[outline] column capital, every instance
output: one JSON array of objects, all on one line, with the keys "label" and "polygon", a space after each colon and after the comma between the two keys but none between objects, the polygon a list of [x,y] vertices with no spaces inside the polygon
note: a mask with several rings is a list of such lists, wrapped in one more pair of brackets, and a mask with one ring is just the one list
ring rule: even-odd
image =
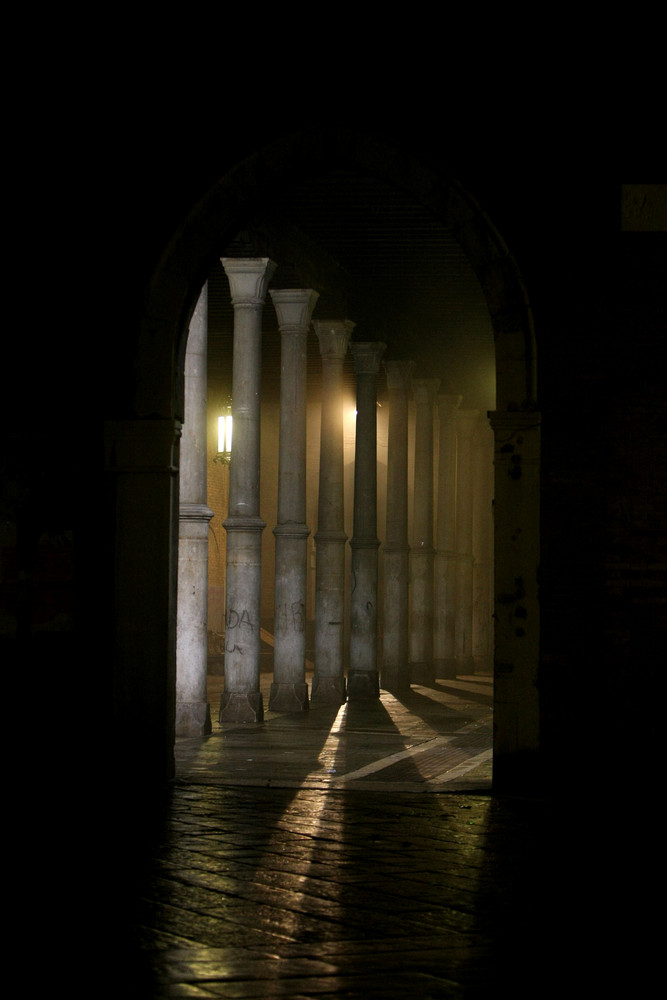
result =
[{"label": "column capital", "polygon": [[323,359],[332,360],[343,360],[347,351],[350,338],[356,324],[349,320],[318,320],[313,322],[313,327],[319,342],[320,352]]},{"label": "column capital", "polygon": [[306,331],[310,323],[313,310],[319,297],[319,293],[311,289],[270,289],[270,293],[277,316],[281,333],[302,333]]},{"label": "column capital", "polygon": [[386,349],[386,345],[381,342],[351,342],[350,349],[353,355],[356,374],[377,374],[383,353]]},{"label": "column capital", "polygon": [[276,269],[276,264],[268,258],[220,258],[221,262],[229,281],[233,307],[251,307],[262,306],[265,302],[267,287]]},{"label": "column capital", "polygon": [[434,404],[440,384],[440,380],[435,378],[420,378],[412,380],[413,396],[416,403],[430,404]]},{"label": "column capital", "polygon": [[387,378],[387,385],[390,390],[396,390],[408,392],[411,387],[413,373],[416,367],[416,363],[412,361],[389,360],[382,363],[385,370]]}]

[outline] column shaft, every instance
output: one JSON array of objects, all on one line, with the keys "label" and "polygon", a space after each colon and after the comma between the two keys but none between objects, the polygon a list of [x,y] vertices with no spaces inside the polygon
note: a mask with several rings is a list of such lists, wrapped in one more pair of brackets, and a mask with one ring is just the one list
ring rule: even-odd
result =
[{"label": "column shaft", "polygon": [[396,693],[409,689],[409,557],[408,528],[408,403],[414,362],[384,362],[389,393],[389,410],[386,529],[383,549],[384,563],[383,641],[381,683],[383,688]]},{"label": "column shaft", "polygon": [[437,502],[437,529],[436,534],[434,620],[434,670],[436,678],[456,678],[455,659],[456,558],[456,440],[455,413],[462,400],[462,396],[441,394],[438,398],[439,438],[439,450]]},{"label": "column shaft", "polygon": [[377,374],[385,345],[381,343],[352,343],[351,348],[354,359],[357,382],[357,409],[355,459],[353,537],[350,543],[352,580],[350,602],[350,667],[348,675],[348,698],[379,697],[379,680],[377,664],[378,549],[377,522]]},{"label": "column shaft", "polygon": [[473,496],[473,523],[472,540],[473,562],[473,599],[472,652],[475,673],[490,673],[493,667],[493,497],[493,456],[494,442],[493,431],[487,417],[481,415],[473,434],[474,466],[475,486]]},{"label": "column shaft", "polygon": [[315,536],[316,556],[315,630],[314,673],[310,700],[342,704],[346,698],[344,666],[345,569],[344,490],[343,389],[343,364],[354,323],[346,321],[315,321],[313,325],[318,338],[322,362],[322,398],[318,509],[318,524]]},{"label": "column shaft", "polygon": [[211,732],[210,709],[207,698],[207,660],[208,646],[207,623],[208,559],[209,522],[214,513],[206,506],[206,405],[207,383],[207,288],[205,284],[199,299],[190,325],[185,360],[185,384],[184,417],[180,451],[177,627],[176,646],[177,667],[176,676],[176,713],[175,730],[177,736],[195,736]]},{"label": "column shaft", "polygon": [[489,415],[495,436],[494,465],[494,501],[496,514],[494,532],[494,639],[496,664],[494,686],[494,782],[516,772],[517,756],[534,754],[540,745],[540,689],[535,675],[540,653],[540,611],[538,571],[540,563],[540,454],[541,416],[539,412],[497,411]]},{"label": "column shaft", "polygon": [[276,543],[275,557],[274,626],[274,676],[269,699],[269,710],[282,712],[300,711],[308,708],[308,691],[305,674],[306,622],[307,541],[310,531],[306,524],[306,345],[311,315],[319,294],[311,290],[277,290],[270,293],[277,313],[281,336],[281,374],[278,497],[278,517],[274,532]]},{"label": "column shaft", "polygon": [[410,554],[411,599],[410,618],[410,643],[411,679],[412,683],[431,684],[434,680],[433,645],[434,581],[434,405],[439,383],[438,379],[414,379],[413,384],[413,393],[415,404],[415,455],[414,478],[413,541]]},{"label": "column shaft", "polygon": [[259,516],[260,476],[260,389],[261,367],[261,316],[268,284],[276,266],[268,259],[224,259],[222,263],[229,280],[234,310],[234,336],[232,398],[234,436],[230,470],[229,514],[224,524],[227,534],[225,651],[225,681],[220,708],[220,722],[258,722],[263,720],[263,703],[259,685],[261,580],[261,538],[265,523]]},{"label": "column shaft", "polygon": [[457,567],[455,637],[455,665],[457,675],[474,673],[474,663],[472,653],[473,587],[473,562],[472,539],[473,513],[473,459],[472,434],[480,413],[475,410],[461,410],[456,413],[457,435],[457,452],[456,553]]},{"label": "column shaft", "polygon": [[114,421],[105,424],[105,490],[111,516],[110,532],[117,566],[123,566],[123,575],[115,577],[114,606],[123,610],[109,622],[108,642],[112,647],[115,664],[114,715],[123,724],[107,735],[114,761],[133,771],[133,779],[140,775],[153,782],[157,776],[174,777],[174,731],[176,680],[176,647],[174,623],[177,617],[178,575],[177,560],[173,558],[178,546],[178,519],[174,517],[179,501],[178,469],[181,426],[177,421],[158,418]]}]

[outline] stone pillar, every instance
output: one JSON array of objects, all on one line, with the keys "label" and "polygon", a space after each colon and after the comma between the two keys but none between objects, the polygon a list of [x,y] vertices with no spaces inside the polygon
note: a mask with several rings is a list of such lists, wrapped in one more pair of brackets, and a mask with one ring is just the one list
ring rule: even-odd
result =
[{"label": "stone pillar", "polygon": [[274,676],[269,699],[269,709],[278,712],[297,712],[308,708],[308,690],[305,675],[306,631],[307,541],[310,531],[306,523],[306,430],[307,336],[313,309],[319,296],[314,290],[274,290],[270,292],[277,315],[281,336],[281,369],[278,498],[278,512],[277,523],[273,531],[276,541],[275,557]]},{"label": "stone pillar", "polygon": [[341,704],[346,700],[344,669],[345,568],[344,493],[343,406],[343,364],[354,323],[345,321],[314,321],[313,326],[318,338],[322,362],[322,402],[318,510],[318,524],[315,536],[316,556],[315,632],[314,673],[310,700]]},{"label": "stone pillar", "polygon": [[379,697],[379,680],[377,664],[378,549],[380,544],[377,534],[377,375],[385,345],[381,343],[351,343],[357,382],[357,408],[355,458],[353,536],[350,542],[352,580],[350,602],[350,664],[348,676],[348,698],[358,698]]},{"label": "stone pillar", "polygon": [[494,508],[504,514],[495,517],[494,538],[495,677],[494,682],[494,782],[504,783],[524,765],[529,768],[540,747],[540,702],[536,671],[539,662],[540,614],[538,573],[540,561],[540,413],[531,411],[495,411],[490,417],[495,437],[494,466]]},{"label": "stone pillar", "polygon": [[493,433],[487,416],[480,416],[473,432],[473,451],[474,473],[472,543],[473,563],[473,596],[472,651],[475,673],[490,673],[493,668],[493,445]]},{"label": "stone pillar", "polygon": [[415,403],[415,454],[414,477],[413,542],[410,553],[411,587],[410,633],[411,683],[432,684],[435,678],[433,658],[434,594],[434,411],[435,400],[440,381],[429,379],[413,379],[413,395]]},{"label": "stone pillar", "polygon": [[389,361],[384,363],[387,378],[389,410],[386,529],[383,549],[384,570],[383,642],[381,684],[384,689],[398,694],[410,688],[409,659],[409,559],[408,526],[408,403],[414,362]]},{"label": "stone pillar", "polygon": [[200,736],[211,732],[210,709],[207,698],[207,675],[208,641],[207,630],[208,552],[209,522],[214,512],[206,505],[207,469],[207,288],[205,284],[190,324],[185,361],[184,419],[180,449],[178,575],[176,654],[177,658],[175,731],[177,736]]},{"label": "stone pillar", "polygon": [[455,664],[457,676],[474,673],[474,664],[472,652],[473,568],[472,532],[473,520],[473,460],[472,437],[479,415],[478,410],[461,410],[456,413],[457,441],[457,489],[456,512],[456,560],[457,564],[455,642]]},{"label": "stone pillar", "polygon": [[175,699],[176,691],[176,630],[178,586],[178,534],[180,422],[169,419],[149,418],[132,420],[111,421],[105,424],[105,454],[104,511],[110,528],[104,541],[112,546],[108,556],[123,570],[112,578],[114,589],[100,609],[103,623],[111,605],[119,611],[108,622],[106,655],[113,666],[114,688],[111,708],[113,721],[108,740],[114,763],[135,787],[174,776]]},{"label": "stone pillar", "polygon": [[463,396],[455,395],[440,395],[437,400],[439,423],[439,447],[437,505],[436,552],[435,558],[434,667],[435,678],[456,678],[455,657],[456,563],[456,438],[455,415]]},{"label": "stone pillar", "polygon": [[260,390],[261,368],[261,318],[268,284],[275,270],[275,264],[267,258],[251,259],[223,258],[222,263],[229,280],[234,314],[232,401],[234,436],[230,468],[229,513],[224,525],[227,534],[224,692],[221,697],[219,722],[260,722],[263,718],[263,703],[259,685],[260,657],[261,541],[265,522],[259,517],[260,473]]}]

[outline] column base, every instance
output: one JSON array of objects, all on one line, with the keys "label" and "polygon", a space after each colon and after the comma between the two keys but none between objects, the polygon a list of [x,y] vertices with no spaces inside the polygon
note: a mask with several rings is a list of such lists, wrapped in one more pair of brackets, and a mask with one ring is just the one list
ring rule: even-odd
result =
[{"label": "column base", "polygon": [[176,736],[202,736],[210,734],[212,730],[210,707],[207,702],[199,701],[195,702],[176,702],[175,731]]},{"label": "column base", "polygon": [[348,700],[354,700],[364,698],[379,698],[380,694],[379,683],[379,676],[377,672],[363,671],[356,671],[348,674],[347,684],[348,690]]},{"label": "column base", "polygon": [[448,658],[446,659],[436,659],[434,662],[434,675],[436,679],[456,679],[456,661],[452,658]]},{"label": "column base", "polygon": [[411,684],[433,685],[435,681],[434,665],[433,662],[415,662],[410,665],[411,673]]},{"label": "column base", "polygon": [[319,702],[333,704],[343,704],[346,700],[346,683],[344,677],[323,676],[313,675],[311,690],[311,702]]},{"label": "column base", "polygon": [[241,693],[223,692],[221,696],[219,718],[220,723],[229,722],[258,723],[263,721],[263,699],[260,691],[250,691]]},{"label": "column base", "polygon": [[295,682],[291,683],[273,682],[271,685],[268,708],[271,711],[286,713],[294,713],[303,711],[308,709],[308,687],[306,683]]}]

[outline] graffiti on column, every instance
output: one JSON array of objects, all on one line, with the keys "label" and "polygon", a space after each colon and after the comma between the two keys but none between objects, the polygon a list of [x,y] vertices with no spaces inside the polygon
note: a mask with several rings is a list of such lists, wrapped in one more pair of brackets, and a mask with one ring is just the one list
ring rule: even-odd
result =
[{"label": "graffiti on column", "polygon": [[[247,610],[240,612],[230,608],[227,616],[226,623],[226,629],[225,650],[229,653],[235,652],[244,653],[244,647],[238,644],[237,640],[242,641],[244,630],[254,631],[254,625]],[[234,632],[235,628],[240,631]],[[233,632],[232,636],[229,632]]]},{"label": "graffiti on column", "polygon": [[305,631],[305,604],[297,600],[288,605],[283,603],[276,612],[276,616],[282,629],[287,630],[292,629],[294,632],[301,633]]}]

